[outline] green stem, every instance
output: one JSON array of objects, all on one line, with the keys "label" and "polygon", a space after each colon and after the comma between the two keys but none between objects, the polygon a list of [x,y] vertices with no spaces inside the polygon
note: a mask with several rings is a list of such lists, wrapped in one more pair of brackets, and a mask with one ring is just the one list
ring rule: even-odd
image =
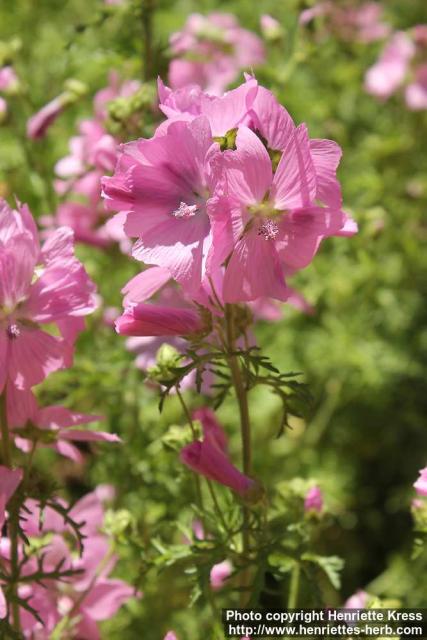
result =
[{"label": "green stem", "polygon": [[154,0],[142,0],[142,18],[143,40],[144,44],[143,51],[143,77],[145,82],[153,78],[153,49],[152,42],[153,38],[152,19],[154,11]]},{"label": "green stem", "polygon": [[[19,532],[19,506],[17,512],[14,507],[14,503],[12,500],[9,510],[9,519],[8,523],[9,535],[11,546],[11,577],[10,586],[12,617],[12,628],[19,633],[21,629],[20,622],[20,618],[19,603],[17,599],[17,589],[19,578],[18,538]],[[0,396],[0,415],[3,457],[3,461],[8,468],[12,469],[12,456],[11,454],[6,401],[6,386],[3,392]]]},{"label": "green stem", "polygon": [[[239,408],[241,430],[243,469],[244,474],[250,476],[252,465],[251,440],[251,432],[247,391],[243,379],[238,356],[234,355],[236,337],[235,332],[234,309],[232,305],[226,304],[226,325],[227,345],[229,354],[228,359],[232,377],[233,384]],[[250,515],[247,506],[243,504],[242,509],[242,518],[243,522],[242,531],[242,548],[244,561],[248,560],[250,545],[249,519]],[[248,587],[249,577],[247,570],[242,572],[242,587]],[[242,590],[241,601],[241,607],[245,601],[245,594]]]},{"label": "green stem", "polygon": [[287,608],[292,609],[296,608],[298,599],[299,588],[301,567],[299,562],[296,562],[292,571],[290,583],[289,594]]}]

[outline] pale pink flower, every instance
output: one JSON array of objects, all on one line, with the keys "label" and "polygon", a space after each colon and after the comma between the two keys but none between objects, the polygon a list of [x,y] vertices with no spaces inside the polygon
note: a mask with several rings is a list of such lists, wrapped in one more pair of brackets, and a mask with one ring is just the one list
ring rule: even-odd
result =
[{"label": "pale pink flower", "polygon": [[263,63],[265,59],[265,51],[261,40],[254,34],[242,28],[232,14],[212,13],[207,16],[191,13],[182,31],[172,35],[170,39],[171,50],[174,56],[169,69],[169,83],[173,89],[179,89],[190,84],[198,85],[212,94],[221,95],[228,85],[235,80],[242,69],[256,66]]},{"label": "pale pink flower", "polygon": [[174,631],[168,631],[164,637],[164,640],[178,640],[178,638]]},{"label": "pale pink flower", "polygon": [[326,1],[317,3],[312,7],[303,11],[300,15],[299,21],[301,25],[306,25],[314,19],[320,17],[325,17],[326,27],[327,31],[333,32],[338,38],[348,41],[357,41],[365,43],[372,42],[387,37],[390,32],[390,26],[383,21],[383,6],[377,2],[367,2],[363,3],[359,6],[341,6],[334,2]]},{"label": "pale pink flower", "polygon": [[308,512],[312,511],[321,512],[323,507],[323,495],[320,488],[318,486],[314,486],[309,489],[305,497],[304,502],[304,509]]},{"label": "pale pink flower", "polygon": [[1,97],[0,98],[0,124],[2,123],[6,116],[8,109],[7,103],[5,99]]},{"label": "pale pink flower", "polygon": [[270,15],[266,14],[262,14],[260,18],[260,23],[261,31],[264,37],[268,40],[277,40],[281,38],[283,34],[283,29],[280,23],[274,18]]},{"label": "pale pink flower", "polygon": [[419,471],[420,476],[417,480],[413,485],[416,491],[419,496],[427,496],[427,467],[426,467]]},{"label": "pale pink flower", "polygon": [[351,609],[365,609],[367,604],[368,596],[367,592],[363,590],[358,590],[351,596],[346,600],[344,604],[344,608]]},{"label": "pale pink flower", "polygon": [[233,570],[232,564],[229,560],[225,560],[221,562],[216,564],[211,568],[210,575],[210,585],[213,590],[218,590],[222,589],[230,576]]},{"label": "pale pink flower", "polygon": [[365,88],[367,92],[381,99],[385,100],[391,96],[404,82],[409,68],[409,64],[415,53],[415,47],[409,36],[404,32],[399,31],[395,33],[383,51],[379,59],[367,72],[365,78]]},{"label": "pale pink flower", "polygon": [[408,108],[412,110],[420,110],[427,109],[427,60],[425,64],[421,65],[415,70],[414,81],[407,86],[405,92],[405,98]]},{"label": "pale pink flower", "polygon": [[[5,201],[0,201],[0,390],[4,388],[7,378],[20,389],[28,388],[40,382],[50,373],[71,364],[73,342],[78,332],[82,330],[82,318],[95,309],[95,288],[82,265],[74,255],[72,231],[65,227],[57,229],[40,247],[36,226],[28,208],[24,206],[13,211]],[[43,325],[56,325],[60,335],[53,335],[42,330]]]},{"label": "pale pink flower", "polygon": [[98,91],[95,96],[94,100],[95,116],[101,122],[105,120],[108,114],[108,103],[120,97],[130,97],[136,93],[140,89],[141,85],[139,81],[134,79],[122,81],[118,72],[114,70],[110,72],[108,80],[109,80],[108,86]]},{"label": "pale pink flower", "polygon": [[7,406],[9,427],[14,431],[15,442],[18,447],[27,452],[31,449],[31,442],[25,437],[25,430],[21,435],[19,430],[25,428],[28,423],[40,430],[37,440],[39,446],[46,446],[54,448],[57,452],[77,462],[82,462],[83,458],[78,448],[74,446],[73,442],[112,442],[116,443],[121,441],[117,435],[109,433],[75,428],[104,419],[100,416],[77,413],[60,406],[51,406],[39,408],[31,390],[20,391],[12,385],[7,386]]},{"label": "pale pink flower", "polygon": [[12,66],[5,66],[0,69],[0,92],[8,93],[14,90],[18,86],[19,82],[16,74]]}]

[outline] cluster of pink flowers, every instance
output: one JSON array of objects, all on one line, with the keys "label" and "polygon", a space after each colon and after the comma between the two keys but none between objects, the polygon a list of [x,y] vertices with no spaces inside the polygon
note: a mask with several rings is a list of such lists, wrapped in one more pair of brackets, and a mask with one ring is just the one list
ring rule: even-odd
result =
[{"label": "cluster of pink flowers", "polygon": [[[113,496],[112,488],[100,485],[96,490],[80,499],[69,512],[69,517],[80,526],[79,534],[84,538],[83,552],[79,553],[74,531],[60,513],[51,506],[44,508],[42,514],[36,501],[28,499],[25,504],[25,518],[22,525],[28,541],[27,545],[20,543],[18,552],[22,567],[22,582],[18,590],[19,597],[28,603],[29,608],[21,608],[20,616],[22,629],[25,638],[48,639],[56,627],[66,616],[69,620],[67,629],[73,628],[73,636],[86,640],[99,640],[100,636],[97,623],[113,616],[124,602],[137,594],[133,588],[121,580],[109,577],[117,561],[117,557],[106,534],[102,532],[104,517],[103,502]],[[0,499],[0,519],[5,505],[23,478],[21,471],[13,471],[0,467],[2,483]],[[10,545],[8,539],[3,538],[0,552],[2,565],[6,570],[10,562]],[[6,617],[6,607],[4,601],[0,601],[0,615]],[[50,578],[37,578],[41,570]],[[54,577],[58,571],[64,576],[59,580]],[[68,508],[67,504],[61,500],[61,508]]]},{"label": "cluster of pink flowers", "polygon": [[[107,104],[116,98],[132,96],[139,88],[141,84],[135,80],[121,83],[117,73],[111,72],[108,85],[94,96],[94,118],[82,120],[79,125],[79,135],[72,137],[69,144],[70,153],[56,163],[55,170],[56,174],[55,189],[59,196],[67,198],[59,206],[54,216],[45,216],[43,222],[48,228],[65,225],[74,230],[76,241],[103,248],[115,242],[119,242],[125,251],[128,246],[119,227],[111,221],[106,223],[104,210],[101,199],[100,180],[105,173],[112,172],[116,163],[119,141],[106,130],[106,122],[108,115]],[[45,120],[45,132],[51,121]],[[47,105],[42,111],[47,109]]]},{"label": "cluster of pink flowers", "polygon": [[13,211],[3,199],[0,204],[0,393],[11,386],[21,390],[27,390],[40,383],[51,373],[71,364],[75,339],[84,326],[83,318],[96,308],[95,289],[84,268],[74,254],[73,232],[67,227],[58,228],[41,246],[35,223],[28,208],[20,205]]},{"label": "cluster of pink flowers", "polygon": [[316,18],[323,17],[327,23],[327,28],[343,40],[352,41],[357,41],[363,43],[369,43],[386,37],[390,32],[390,28],[388,24],[383,21],[383,6],[377,2],[366,2],[358,6],[351,3],[339,3],[327,0],[316,4],[312,7],[303,11],[300,16],[300,24],[305,25]]},{"label": "cluster of pink flowers", "polygon": [[418,25],[407,31],[397,31],[390,38],[376,63],[367,71],[365,79],[365,88],[371,94],[382,100],[386,100],[396,92],[403,89],[407,107],[412,110],[420,110],[427,109],[427,25]]},{"label": "cluster of pink flowers", "polygon": [[228,86],[238,78],[240,72],[245,69],[250,69],[263,63],[265,59],[265,53],[262,41],[253,33],[242,28],[235,17],[231,14],[214,12],[206,16],[196,13],[190,15],[182,31],[172,34],[170,41],[170,45],[173,56],[169,69],[169,84],[174,89],[185,89],[190,85],[198,85],[210,93],[216,95],[221,95]]},{"label": "cluster of pink flowers", "polygon": [[[118,332],[128,335],[187,335],[207,330],[205,314],[199,312],[201,307],[212,311],[214,300],[224,303],[252,302],[267,298],[286,300],[292,294],[284,279],[308,265],[325,237],[353,235],[358,227],[342,210],[342,195],[336,172],[342,152],[334,141],[310,139],[305,125],[296,126],[288,113],[277,101],[271,92],[260,86],[254,78],[248,77],[242,85],[220,97],[214,97],[192,86],[174,92],[159,82],[160,107],[168,119],[159,125],[153,138],[139,140],[121,146],[115,175],[103,179],[103,191],[108,209],[118,212],[126,234],[137,239],[132,256],[148,265],[156,265],[151,271],[155,291],[170,277],[180,284],[188,302],[184,306],[156,306],[130,299],[125,297],[125,313],[117,322]],[[132,288],[138,285],[138,278],[132,282]]]},{"label": "cluster of pink flowers", "polygon": [[[28,207],[19,205],[15,211],[4,201],[0,201],[0,396],[5,409],[2,413],[2,438],[6,437],[25,453],[38,446],[48,446],[79,463],[83,459],[74,441],[99,441],[116,442],[120,439],[113,434],[83,430],[77,427],[99,420],[98,416],[76,413],[60,406],[38,407],[32,388],[42,382],[49,374],[71,365],[76,338],[84,327],[84,317],[96,308],[95,286],[74,254],[74,241],[72,229],[61,227],[49,234],[44,243],[40,244],[38,232]],[[108,540],[101,532],[103,515],[100,490],[83,499],[69,511],[69,518],[82,525],[81,532],[85,538],[83,554],[79,559],[69,545],[69,524],[51,508],[43,509],[43,519],[36,501],[27,498],[20,513],[23,530],[30,543],[33,537],[42,538],[42,559],[30,553],[20,536],[18,543],[20,573],[17,581],[19,601],[28,603],[29,609],[22,607],[20,618],[25,637],[47,639],[64,615],[77,620],[78,636],[87,640],[96,640],[99,636],[96,623],[112,615],[133,593],[131,586],[108,577],[116,562],[113,555],[105,562]],[[2,566],[8,576],[8,566],[12,562],[10,522],[5,510],[10,499],[21,483],[23,476],[23,469],[0,467],[0,529],[7,523],[8,537],[2,537],[0,552]],[[0,585],[0,617],[5,618],[9,612]],[[58,566],[70,573],[70,580],[57,580],[54,575]],[[9,450],[9,443],[2,442],[3,450]]]}]

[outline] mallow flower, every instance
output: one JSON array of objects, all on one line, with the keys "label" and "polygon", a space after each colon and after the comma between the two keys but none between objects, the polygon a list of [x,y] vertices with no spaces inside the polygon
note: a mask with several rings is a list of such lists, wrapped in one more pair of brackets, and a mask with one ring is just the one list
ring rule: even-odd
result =
[{"label": "mallow flower", "polygon": [[171,50],[174,57],[170,64],[169,71],[169,82],[172,88],[179,89],[190,84],[197,84],[210,93],[216,95],[221,95],[230,83],[236,79],[241,70],[251,68],[263,63],[265,58],[265,53],[263,44],[259,37],[240,26],[235,16],[225,13],[214,12],[206,16],[196,13],[190,15],[182,31],[172,34],[170,41]]},{"label": "mallow flower", "polygon": [[133,256],[147,264],[157,265],[168,270],[171,276],[183,286],[187,292],[197,291],[203,279],[212,244],[210,217],[210,209],[216,202],[211,199],[214,189],[218,189],[219,172],[217,160],[220,146],[213,142],[211,129],[206,117],[200,116],[189,122],[173,122],[165,134],[148,140],[143,139],[123,145],[114,177],[103,179],[103,192],[108,210],[126,211],[125,234],[138,239],[133,249]]},{"label": "mallow flower", "polygon": [[323,495],[321,489],[317,486],[313,486],[307,491],[304,501],[304,508],[306,512],[314,511],[320,513],[323,507]]},{"label": "mallow flower", "polygon": [[13,211],[3,199],[0,203],[0,393],[8,380],[20,389],[26,389],[41,382],[49,373],[70,365],[75,337],[81,329],[82,318],[96,308],[95,288],[82,265],[74,255],[72,231],[66,227],[60,228],[49,236],[41,247],[39,242],[37,230],[30,212],[25,205]]},{"label": "mallow flower", "polygon": [[427,467],[424,468],[419,471],[419,477],[417,480],[413,485],[416,491],[419,496],[427,496]]},{"label": "mallow flower", "polygon": [[311,262],[323,237],[339,233],[345,222],[345,217],[340,208],[340,202],[329,206],[320,206],[318,202],[318,181],[306,127],[302,125],[293,131],[290,129],[283,148],[279,149],[277,169],[266,147],[256,133],[244,126],[239,127],[236,137],[236,150],[224,152],[225,179],[228,199],[228,212],[225,201],[222,208],[218,207],[214,225],[215,247],[221,247],[220,260],[224,258],[225,248],[228,252],[223,292],[224,298],[227,302],[249,301],[265,295],[284,300],[289,296],[284,276],[305,267]]}]

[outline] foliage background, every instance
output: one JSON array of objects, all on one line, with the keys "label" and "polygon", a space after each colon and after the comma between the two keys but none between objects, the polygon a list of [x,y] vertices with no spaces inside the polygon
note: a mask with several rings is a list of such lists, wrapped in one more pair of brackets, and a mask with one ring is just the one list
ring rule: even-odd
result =
[{"label": "foliage background", "polygon": [[[270,13],[285,26],[284,42],[269,46],[268,64],[256,74],[260,81],[273,90],[297,122],[307,122],[312,137],[331,137],[345,150],[340,172],[346,206],[358,222],[360,231],[354,239],[329,239],[312,265],[293,282],[317,310],[309,317],[287,307],[281,323],[257,327],[257,339],[281,370],[302,370],[315,399],[307,421],[295,420],[291,428],[277,441],[278,404],[267,392],[258,392],[250,399],[256,439],[255,471],[270,486],[293,477],[316,478],[325,494],[331,520],[319,543],[326,555],[340,555],[345,560],[340,602],[361,587],[382,597],[399,599],[406,606],[427,606],[426,560],[410,560],[413,537],[409,506],[417,471],[426,463],[427,293],[426,211],[427,199],[426,112],[409,113],[398,96],[382,104],[363,92],[363,74],[379,54],[380,44],[362,45],[297,29],[297,17],[304,3],[292,0],[251,3],[246,0],[227,2],[158,0],[153,18],[156,72],[165,74],[168,35],[193,11],[225,10],[236,14],[244,26],[257,31],[261,13]],[[14,63],[26,93],[10,101],[10,120],[0,130],[0,191],[10,199],[16,194],[37,216],[54,211],[57,199],[51,188],[54,163],[67,152],[67,143],[81,117],[91,114],[91,96],[106,83],[109,68],[118,69],[123,76],[140,76],[144,68],[144,43],[139,2],[108,7],[95,0],[0,2],[0,40],[20,39],[21,46]],[[135,534],[123,535],[121,574],[137,581],[145,564],[143,547],[131,544],[135,536],[149,549],[153,536],[161,533],[178,540],[181,534],[174,520],[188,525],[192,517],[188,504],[188,480],[174,452],[164,447],[160,439],[170,425],[184,423],[176,397],[169,400],[159,418],[156,392],[146,387],[123,343],[98,315],[88,321],[88,330],[79,341],[74,369],[52,376],[39,392],[43,402],[62,402],[77,410],[103,413],[109,428],[123,436],[123,447],[98,447],[96,456],[87,450],[85,464],[80,468],[45,453],[38,458],[41,478],[51,466],[70,497],[77,498],[100,482],[111,482],[118,488],[117,507],[131,512]],[[179,564],[155,576],[151,570],[140,579],[145,598],[130,605],[103,628],[105,639],[159,638],[172,627],[184,638],[199,638],[210,616],[206,610],[189,610],[185,576]],[[90,86],[90,95],[60,118],[44,141],[33,143],[25,140],[25,119],[61,90],[65,78],[78,77]],[[81,246],[78,253],[97,284],[106,306],[121,306],[120,289],[138,267],[116,250],[105,253]],[[403,29],[427,21],[425,0],[383,2],[390,24]],[[233,404],[228,400],[219,412],[229,433],[237,433]],[[191,393],[188,400],[196,407],[203,400]],[[266,592],[265,603],[277,602]]]}]

